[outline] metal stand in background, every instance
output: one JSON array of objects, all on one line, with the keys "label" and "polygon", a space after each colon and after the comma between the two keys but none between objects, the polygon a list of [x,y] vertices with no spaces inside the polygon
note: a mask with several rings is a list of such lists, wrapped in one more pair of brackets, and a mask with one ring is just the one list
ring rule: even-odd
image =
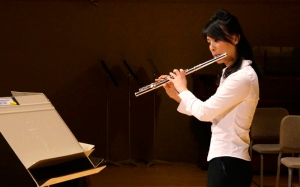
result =
[{"label": "metal stand in background", "polygon": [[[170,162],[160,160],[156,159],[156,90],[153,90],[153,160],[148,163],[147,166],[150,167],[151,165],[158,164],[170,164]],[[155,65],[152,60],[153,59],[147,59],[149,64],[151,67],[153,71],[153,80],[154,82],[157,77],[155,77],[160,75]]]},{"label": "metal stand in background", "polygon": [[95,6],[99,6],[99,0],[90,0],[90,3]]},{"label": "metal stand in background", "polygon": [[118,85],[116,81],[109,70],[104,62],[105,61],[101,61],[101,63],[106,72],[106,115],[106,138],[106,155],[105,164],[107,165],[120,166],[119,164],[115,162],[110,160],[109,157],[109,100],[108,95],[109,81],[109,77],[113,82],[116,87],[118,86]]},{"label": "metal stand in background", "polygon": [[119,161],[118,163],[122,165],[129,165],[136,166],[137,168],[138,164],[135,161],[131,159],[131,87],[130,89],[131,83],[131,76],[133,76],[137,81],[137,78],[129,66],[126,62],[125,59],[123,62],[125,66],[128,70],[128,159],[123,161]]}]

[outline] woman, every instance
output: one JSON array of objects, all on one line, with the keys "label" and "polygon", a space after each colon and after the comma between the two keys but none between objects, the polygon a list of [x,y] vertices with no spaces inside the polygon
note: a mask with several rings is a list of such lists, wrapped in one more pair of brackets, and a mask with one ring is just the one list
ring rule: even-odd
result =
[{"label": "woman", "polygon": [[166,78],[171,81],[163,85],[168,95],[173,99],[179,103],[178,112],[188,115],[192,115],[202,121],[208,121],[212,122],[211,130],[212,134],[209,151],[207,159],[209,163],[208,168],[208,187],[248,187],[251,185],[252,175],[251,160],[248,150],[250,142],[249,132],[252,120],[259,98],[259,92],[258,77],[260,77],[260,73],[252,57],[252,50],[244,35],[237,18],[224,10],[218,10],[204,28],[203,33],[208,43],[210,51],[213,57],[226,53],[226,57],[216,63],[225,65],[221,77],[219,86],[215,94],[211,96],[208,100],[202,101],[194,96],[187,88],[187,83],[185,71],[176,69],[168,75],[161,76],[155,81],[160,81]]}]

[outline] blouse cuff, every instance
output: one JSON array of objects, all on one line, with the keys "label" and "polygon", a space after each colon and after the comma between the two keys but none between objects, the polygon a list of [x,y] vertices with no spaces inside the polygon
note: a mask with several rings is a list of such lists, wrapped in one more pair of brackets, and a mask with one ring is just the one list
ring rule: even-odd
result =
[{"label": "blouse cuff", "polygon": [[189,115],[190,116],[192,115],[191,112],[187,111],[186,108],[187,108],[185,98],[188,98],[195,97],[190,91],[186,90],[187,91],[183,91],[178,95],[181,99],[181,101],[177,109],[177,111],[183,114]]}]

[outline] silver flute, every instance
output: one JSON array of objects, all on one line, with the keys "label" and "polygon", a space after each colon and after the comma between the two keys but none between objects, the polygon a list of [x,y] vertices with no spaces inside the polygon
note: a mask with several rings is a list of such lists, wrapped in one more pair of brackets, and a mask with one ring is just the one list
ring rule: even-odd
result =
[{"label": "silver flute", "polygon": [[[226,57],[227,55],[227,53],[224,53],[224,54],[217,56],[214,58],[203,63],[197,65],[189,69],[185,70],[186,75],[190,74],[207,66],[217,61]],[[164,84],[170,81],[167,79],[165,79],[159,82],[155,82],[143,87],[138,90],[138,92],[135,92],[135,96],[137,97],[148,92],[156,89],[160,87]]]}]

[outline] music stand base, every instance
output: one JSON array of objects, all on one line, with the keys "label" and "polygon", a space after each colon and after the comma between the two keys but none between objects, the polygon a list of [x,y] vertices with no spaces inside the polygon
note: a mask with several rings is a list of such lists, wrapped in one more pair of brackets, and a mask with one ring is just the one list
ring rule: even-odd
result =
[{"label": "music stand base", "polygon": [[158,164],[172,164],[169,162],[160,160],[154,159],[148,163],[147,166],[150,167],[151,165]]},{"label": "music stand base", "polygon": [[117,162],[119,163],[117,164],[126,165],[130,165],[138,167],[138,164],[134,161],[130,159],[126,160]]},{"label": "music stand base", "polygon": [[109,160],[105,160],[104,163],[105,165],[116,166],[122,166],[116,162]]}]

